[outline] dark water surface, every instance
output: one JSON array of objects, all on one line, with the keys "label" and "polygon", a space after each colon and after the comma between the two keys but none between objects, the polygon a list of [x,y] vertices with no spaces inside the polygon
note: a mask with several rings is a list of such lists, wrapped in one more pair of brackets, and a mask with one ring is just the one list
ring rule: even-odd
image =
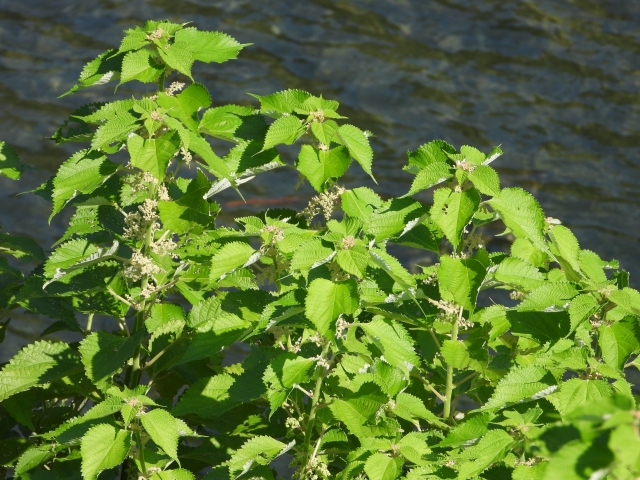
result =
[{"label": "dark water surface", "polygon": [[[640,286],[640,94],[640,1],[585,0],[313,0],[309,1],[107,0],[0,0],[0,137],[17,147],[24,161],[44,171],[29,171],[19,184],[0,178],[1,197],[0,222],[5,230],[33,235],[47,248],[59,236],[69,213],[58,216],[47,228],[48,205],[37,197],[13,196],[42,182],[73,152],[46,139],[76,106],[93,101],[127,97],[145,88],[126,83],[113,98],[113,85],[87,89],[70,97],[55,98],[73,85],[83,65],[102,51],[119,44],[123,30],[146,20],[167,18],[176,22],[193,21],[200,29],[225,31],[244,43],[255,44],[242,51],[238,60],[219,65],[197,65],[194,76],[210,89],[215,105],[253,102],[245,93],[267,94],[284,88],[298,88],[341,101],[340,112],[356,125],[373,131],[374,171],[383,194],[400,195],[408,190],[412,177],[399,169],[406,161],[406,151],[438,137],[458,146],[467,143],[486,150],[499,143],[506,154],[495,163],[504,186],[522,186],[535,194],[548,215],[558,218],[573,229],[583,247],[595,250],[605,259],[616,258],[632,273],[631,284]],[[294,191],[297,178],[288,171],[273,171],[244,186],[246,198],[297,196],[293,206],[302,207],[311,194],[309,187]],[[41,320],[28,317],[12,322],[7,341],[0,347],[0,361],[6,360],[26,338],[41,330]],[[347,187],[371,183],[355,163],[343,180]],[[232,206],[225,219],[246,214],[253,206]],[[217,199],[223,203],[238,199],[231,193]]]}]

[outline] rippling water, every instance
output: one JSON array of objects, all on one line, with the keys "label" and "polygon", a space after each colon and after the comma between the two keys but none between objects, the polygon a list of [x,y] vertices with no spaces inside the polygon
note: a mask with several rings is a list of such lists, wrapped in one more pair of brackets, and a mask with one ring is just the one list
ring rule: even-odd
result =
[{"label": "rippling water", "polygon": [[[617,258],[632,274],[631,283],[639,287],[640,269],[640,95],[640,2],[601,0],[309,0],[305,1],[117,0],[0,0],[0,137],[16,146],[25,162],[45,171],[30,171],[20,183],[0,179],[2,202],[0,222],[6,230],[34,235],[45,246],[51,245],[68,217],[62,214],[47,227],[48,206],[38,198],[13,195],[39,184],[73,152],[46,139],[77,105],[112,98],[113,86],[87,89],[71,97],[55,98],[73,84],[84,63],[102,51],[118,44],[123,30],[150,18],[194,22],[200,29],[225,31],[244,43],[255,44],[241,52],[240,59],[220,65],[198,65],[194,75],[210,89],[215,104],[253,102],[245,93],[267,94],[284,88],[298,88],[341,101],[341,113],[356,125],[374,131],[374,172],[384,194],[397,195],[407,192],[412,177],[400,170],[406,159],[405,151],[437,137],[457,145],[467,143],[486,149],[498,143],[506,153],[496,164],[504,186],[522,186],[536,195],[548,215],[559,218],[575,232],[582,246],[597,251],[604,259]],[[245,186],[246,198],[296,196],[300,207],[311,194],[310,188],[293,190],[297,179],[288,171],[274,171]],[[26,318],[13,323],[9,338],[1,347],[0,361],[15,351],[25,338],[40,330],[40,319]],[[344,179],[348,187],[371,182],[355,165]],[[128,83],[118,90],[116,98],[125,98],[141,90]],[[252,207],[233,206],[225,219],[245,214]],[[222,203],[236,200],[232,192],[220,198]]]}]

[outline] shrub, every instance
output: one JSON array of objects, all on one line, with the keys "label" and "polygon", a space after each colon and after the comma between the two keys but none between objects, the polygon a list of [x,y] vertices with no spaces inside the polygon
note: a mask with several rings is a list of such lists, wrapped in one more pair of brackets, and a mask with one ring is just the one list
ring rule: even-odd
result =
[{"label": "shrub", "polygon": [[[416,176],[407,194],[385,200],[368,187],[346,189],[336,183],[354,161],[373,178],[370,133],[350,124],[339,113],[339,103],[295,89],[256,97],[261,107],[230,105],[214,107],[205,87],[191,79],[193,61],[220,62],[235,58],[243,46],[227,35],[168,22],[151,22],[127,31],[120,48],[107,51],[88,63],[70,92],[111,82],[139,81],[156,87],[145,97],[86,105],[73,113],[52,138],[57,143],[77,142],[90,144],[62,164],[53,178],[33,192],[52,203],[52,217],[65,208],[75,209],[66,231],[47,256],[32,239],[2,233],[0,246],[4,255],[40,263],[25,278],[14,260],[2,259],[2,318],[18,308],[56,320],[42,335],[60,331],[76,332],[83,340],[72,343],[38,340],[22,349],[0,372],[0,462],[14,478],[51,478],[232,479],[283,478],[270,467],[278,456],[291,460],[296,479],[403,478],[628,479],[640,474],[640,440],[635,400],[624,372],[640,349],[640,293],[628,287],[628,273],[581,246],[568,228],[544,214],[536,200],[522,188],[503,188],[491,163],[503,153],[497,147],[487,154],[467,145],[457,150],[445,141],[433,140],[408,153],[407,173]],[[238,191],[258,174],[278,168],[294,168],[318,193],[304,210],[272,209],[236,219],[237,228],[215,225],[220,206],[211,199],[228,187]],[[388,251],[392,244],[431,252],[440,259],[413,274]],[[494,221],[515,239],[508,252],[489,252],[484,245]],[[14,150],[2,143],[1,173],[17,179],[23,168]],[[302,144],[294,164],[279,155],[278,145]],[[215,154],[207,139],[214,136],[231,144],[224,158]],[[413,196],[433,187],[433,205],[423,204]],[[92,329],[95,316],[110,319],[111,329]],[[239,342],[247,348],[242,355],[228,353]],[[192,83],[167,83],[173,73]],[[488,305],[491,293],[505,302]]]}]

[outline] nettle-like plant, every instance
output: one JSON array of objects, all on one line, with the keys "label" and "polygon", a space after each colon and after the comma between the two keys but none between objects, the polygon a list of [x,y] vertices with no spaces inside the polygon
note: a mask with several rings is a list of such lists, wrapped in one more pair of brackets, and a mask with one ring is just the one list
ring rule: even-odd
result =
[{"label": "nettle-like plant", "polygon": [[[337,103],[296,89],[258,97],[261,107],[229,105],[215,107],[203,84],[165,83],[173,73],[190,78],[193,61],[220,62],[235,58],[243,46],[224,34],[167,22],[149,22],[127,32],[119,49],[106,52],[87,64],[72,91],[117,80],[155,84],[155,90],[142,98],[86,105],[75,112],[52,137],[58,143],[87,142],[35,193],[52,201],[54,216],[64,208],[75,208],[65,234],[47,255],[29,238],[1,234],[1,253],[40,263],[24,278],[15,261],[1,260],[2,333],[16,308],[55,319],[43,335],[66,329],[84,337],[76,343],[40,339],[21,350],[0,372],[0,463],[13,478],[266,479],[284,478],[271,466],[276,457],[291,463],[296,479],[404,478],[629,479],[640,474],[640,415],[624,372],[640,349],[640,293],[628,286],[628,273],[580,246],[569,229],[545,215],[533,196],[518,188],[501,188],[497,173],[488,165],[502,153],[497,147],[487,155],[468,145],[457,149],[438,139],[409,152],[408,173],[416,175],[408,194],[384,200],[369,188],[344,189],[337,182],[354,160],[372,176],[371,134],[345,122]],[[303,211],[273,209],[236,219],[237,229],[215,225],[220,206],[211,199],[227,187],[238,191],[257,174],[280,167],[296,169],[318,193]],[[413,274],[388,252],[391,244],[434,252],[440,261]],[[503,224],[514,239],[509,252],[488,252],[484,245],[492,222]],[[1,144],[0,171],[15,179],[24,168],[11,148]],[[302,142],[295,164],[288,164],[275,147]],[[207,137],[228,141],[231,147],[223,158],[214,153]],[[505,304],[490,304],[488,291],[509,290]],[[412,197],[434,186],[432,206]],[[92,329],[96,315],[108,329]]]}]

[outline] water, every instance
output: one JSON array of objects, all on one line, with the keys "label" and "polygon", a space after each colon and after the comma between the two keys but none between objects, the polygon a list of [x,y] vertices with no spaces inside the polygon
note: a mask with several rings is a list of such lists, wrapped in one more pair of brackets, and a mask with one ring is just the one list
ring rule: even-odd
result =
[{"label": "water", "polygon": [[[46,139],[75,107],[93,101],[128,97],[145,89],[128,83],[113,96],[113,86],[88,89],[71,97],[55,98],[73,84],[83,64],[105,49],[118,45],[123,30],[150,18],[195,23],[200,29],[225,31],[244,43],[254,43],[240,54],[240,59],[221,65],[198,65],[194,76],[210,89],[215,104],[254,102],[245,92],[264,94],[287,88],[298,88],[341,101],[340,111],[356,125],[373,131],[374,169],[382,194],[397,195],[407,192],[412,178],[399,169],[406,161],[406,151],[434,138],[443,138],[457,146],[468,143],[486,150],[498,143],[506,153],[496,164],[504,186],[522,186],[535,194],[548,215],[558,218],[573,229],[583,247],[595,250],[605,259],[616,258],[632,273],[631,284],[640,286],[634,272],[640,272],[639,240],[640,236],[640,97],[637,93],[640,82],[640,2],[593,0],[375,0],[250,1],[172,0],[81,0],[0,0],[0,137],[16,146],[24,161],[42,170],[28,172],[19,184],[1,178],[2,200],[0,223],[8,231],[33,235],[47,248],[60,233],[69,213],[57,216],[47,228],[48,207],[41,199],[15,194],[40,184],[73,152]],[[274,171],[245,186],[245,198],[273,198],[294,195],[293,206],[302,207],[312,193],[309,187],[295,191],[296,176],[289,171]],[[0,362],[5,360],[42,328],[42,319],[26,316],[14,322],[0,353]],[[344,178],[347,187],[372,183],[355,164]],[[257,207],[231,205],[223,220],[246,214]],[[219,197],[222,204],[238,200],[232,191]]]}]

